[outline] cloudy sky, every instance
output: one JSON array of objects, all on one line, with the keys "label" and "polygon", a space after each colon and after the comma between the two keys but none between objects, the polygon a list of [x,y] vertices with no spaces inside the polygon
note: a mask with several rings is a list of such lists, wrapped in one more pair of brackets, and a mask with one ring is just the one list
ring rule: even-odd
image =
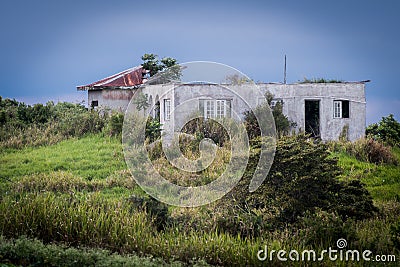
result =
[{"label": "cloudy sky", "polygon": [[331,1],[310,0],[242,1],[156,1],[74,1],[37,1],[5,0],[0,2],[0,27],[1,31],[0,56],[1,62],[0,95],[30,103],[63,100],[78,102],[87,98],[85,92],[76,92],[76,86],[92,82],[141,63],[140,57],[147,52],[176,58],[180,63],[199,60],[220,62],[238,69],[256,81],[271,82],[282,82],[284,55],[288,58],[287,76],[288,82],[296,82],[303,79],[320,77],[350,81],[372,80],[366,86],[367,102],[367,123],[375,122],[392,112],[400,120],[400,27],[400,1],[339,0]]}]

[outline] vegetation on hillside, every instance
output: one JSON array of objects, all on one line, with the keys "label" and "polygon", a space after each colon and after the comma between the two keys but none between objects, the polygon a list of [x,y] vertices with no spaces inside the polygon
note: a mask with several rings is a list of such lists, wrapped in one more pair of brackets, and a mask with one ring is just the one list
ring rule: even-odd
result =
[{"label": "vegetation on hillside", "polygon": [[376,140],[383,142],[388,145],[400,147],[400,123],[394,119],[394,118],[393,114],[388,115],[390,116],[384,117],[378,123],[374,123],[368,126],[366,130],[366,134]]},{"label": "vegetation on hillside", "polygon": [[0,96],[0,147],[5,148],[20,148],[32,146],[48,145],[55,144],[63,140],[71,138],[78,138],[90,134],[103,132],[106,135],[119,135],[122,129],[123,115],[119,113],[112,112],[105,110],[100,110],[87,109],[83,104],[74,104],[66,102],[62,102],[55,104],[51,101],[45,104],[36,104],[31,106],[24,103],[9,99],[2,99]]},{"label": "vegetation on hillside", "polygon": [[[1,100],[0,182],[0,262],[17,265],[77,266],[112,263],[117,266],[169,264],[176,266],[189,265],[241,265],[254,266],[266,264],[283,265],[276,257],[266,263],[257,260],[257,252],[267,246],[269,250],[295,250],[313,249],[318,252],[335,246],[338,238],[346,238],[348,249],[371,250],[374,254],[395,255],[399,258],[400,246],[400,169],[398,165],[400,151],[399,147],[388,147],[384,140],[375,137],[351,143],[344,140],[325,144],[314,140],[303,134],[288,136],[281,130],[274,161],[267,178],[259,189],[252,193],[248,193],[248,185],[257,163],[263,139],[254,134],[250,141],[251,148],[249,162],[244,176],[239,183],[228,195],[210,205],[194,208],[182,208],[167,206],[146,195],[135,182],[125,165],[120,137],[122,119],[121,115],[86,109],[81,105],[65,103],[28,106],[13,100]],[[198,157],[199,142],[205,137],[212,138],[217,145],[217,159],[207,169],[194,173],[183,173],[168,163],[158,142],[148,150],[154,165],[165,177],[178,184],[195,186],[209,182],[218,177],[230,160],[230,144],[225,131],[210,122],[196,121],[186,127],[187,133],[198,133],[197,138],[181,138],[180,143],[183,154],[190,158]],[[153,125],[153,139],[157,140],[159,125]],[[327,259],[322,264],[329,266],[338,264]],[[257,125],[248,122],[249,129],[256,129]],[[290,262],[301,266],[305,262]]]}]

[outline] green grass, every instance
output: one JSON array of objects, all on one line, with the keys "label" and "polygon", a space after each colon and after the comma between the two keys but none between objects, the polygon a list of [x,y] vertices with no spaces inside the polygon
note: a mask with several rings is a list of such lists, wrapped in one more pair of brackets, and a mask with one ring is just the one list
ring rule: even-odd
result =
[{"label": "green grass", "polygon": [[84,138],[67,140],[51,146],[44,146],[37,148],[27,148],[20,150],[7,150],[0,153],[0,179],[7,180],[25,175],[41,173],[49,173],[53,171],[66,171],[89,180],[94,179],[104,179],[116,171],[121,170],[126,168],[125,162],[122,152],[122,146],[119,140],[115,138],[106,138],[99,135],[91,135]]},{"label": "green grass", "polygon": [[0,236],[0,263],[4,258],[4,265],[0,264],[0,266],[15,266],[25,265],[28,263],[32,266],[102,266],[106,267],[111,266],[155,266],[183,266],[182,262],[172,262],[168,264],[163,260],[159,258],[147,257],[140,257],[137,255],[130,255],[122,256],[107,250],[86,248],[82,248],[78,249],[60,244],[44,244],[40,241],[35,239],[30,239],[23,236],[17,239],[8,240]]},{"label": "green grass", "polygon": [[[359,179],[364,183],[374,199],[377,201],[384,201],[395,200],[400,197],[400,166],[385,164],[376,165],[376,164],[360,161],[355,158],[345,153],[336,153],[335,156],[337,156],[339,160],[339,166],[343,168],[344,172],[340,179]],[[393,149],[395,156],[400,159],[400,149]]]},{"label": "green grass", "polygon": [[[135,209],[128,200],[131,195],[144,196],[143,191],[135,184],[125,166],[121,144],[118,139],[105,137],[99,134],[77,139],[66,140],[55,145],[17,150],[3,150],[0,154],[0,234],[9,239],[0,239],[0,263],[3,259],[16,259],[10,254],[5,258],[4,246],[14,253],[25,253],[29,264],[40,264],[44,257],[58,265],[57,253],[66,257],[71,254],[82,260],[82,265],[92,265],[90,259],[121,262],[134,266],[138,262],[152,266],[154,257],[159,264],[174,263],[195,264],[208,263],[220,265],[254,265],[267,264],[258,261],[256,257],[257,251],[265,245],[272,249],[308,249],[297,236],[285,230],[274,232],[266,231],[265,235],[255,238],[245,238],[221,232],[202,229],[183,231],[177,226],[171,225],[163,230],[157,230],[155,219],[144,211]],[[376,253],[397,253],[390,238],[390,227],[399,219],[400,209],[398,198],[400,191],[400,167],[392,165],[377,165],[360,161],[344,153],[336,153],[344,173],[340,179],[360,179],[364,182],[384,214],[379,217],[352,223],[351,226],[357,237],[349,241],[349,248],[371,249]],[[33,250],[17,247],[13,239],[24,235],[47,242],[59,242],[68,246],[110,249],[104,253],[99,250],[72,249],[62,246],[45,245],[29,239],[20,239],[28,246],[34,246]],[[111,250],[126,255],[132,254],[139,255],[134,257],[111,254]],[[25,263],[15,260],[8,263],[19,265]],[[396,156],[400,159],[400,150],[395,150]],[[34,249],[43,254],[34,255]],[[327,247],[315,247],[317,251]],[[271,264],[280,262],[267,262]]]}]

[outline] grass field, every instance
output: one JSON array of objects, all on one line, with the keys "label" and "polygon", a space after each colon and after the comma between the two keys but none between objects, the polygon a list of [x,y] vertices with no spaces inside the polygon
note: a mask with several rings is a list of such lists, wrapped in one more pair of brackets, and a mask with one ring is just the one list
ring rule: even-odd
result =
[{"label": "grass field", "polygon": [[[82,264],[89,265],[102,262],[114,262],[116,266],[150,266],[170,264],[175,266],[186,265],[237,265],[256,265],[265,264],[257,260],[257,251],[267,245],[271,249],[304,249],[309,248],[301,239],[301,235],[293,236],[284,229],[256,238],[245,238],[224,233],[201,230],[182,232],[174,225],[162,230],[157,230],[157,217],[148,215],[148,211],[134,209],[129,199],[131,195],[141,196],[145,195],[132,179],[126,169],[120,140],[99,134],[63,141],[55,145],[17,150],[6,149],[0,152],[0,234],[4,236],[0,240],[0,254],[14,260],[11,264],[25,265],[24,263],[43,265],[47,256],[48,266],[57,265],[57,253],[72,254],[82,260]],[[366,184],[381,212],[379,216],[366,220],[346,223],[345,227],[351,229],[354,240],[348,240],[350,248],[370,249],[377,253],[396,254],[399,258],[398,251],[391,238],[391,228],[400,222],[400,167],[392,165],[377,165],[360,161],[344,153],[335,153],[344,172],[340,179],[359,179]],[[77,262],[65,260],[65,266],[79,266]],[[169,212],[180,212],[177,208],[169,207]],[[29,247],[18,252],[17,245]],[[396,149],[395,154],[400,160],[400,150]],[[188,214],[197,210],[185,209]],[[34,240],[30,238],[38,238],[46,244]],[[316,250],[327,249],[321,245]],[[69,252],[65,246],[74,247]],[[282,264],[273,260],[270,264]],[[36,249],[39,256],[32,255]],[[326,265],[338,265],[327,262]],[[91,249],[77,249],[86,247]]]},{"label": "grass field", "polygon": [[[382,164],[378,165],[371,163],[359,161],[353,157],[350,156],[345,153],[341,153],[339,154],[335,154],[339,160],[339,166],[343,167],[344,173],[341,179],[359,179],[366,184],[368,190],[376,201],[400,200],[400,166]],[[400,162],[400,149],[397,148],[392,150]]]}]

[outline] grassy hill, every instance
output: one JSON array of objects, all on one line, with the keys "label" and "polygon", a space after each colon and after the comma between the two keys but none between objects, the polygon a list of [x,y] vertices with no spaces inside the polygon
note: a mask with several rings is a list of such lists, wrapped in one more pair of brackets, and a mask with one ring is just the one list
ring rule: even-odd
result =
[{"label": "grassy hill", "polygon": [[[208,207],[185,209],[164,206],[158,203],[148,202],[146,207],[138,205],[132,195],[146,198],[144,193],[135,183],[126,169],[120,141],[113,137],[106,137],[102,134],[93,134],[82,138],[66,140],[54,145],[27,148],[17,150],[4,148],[0,153],[0,233],[4,236],[0,241],[0,263],[4,259],[15,264],[52,262],[56,262],[54,251],[65,253],[67,246],[92,248],[72,252],[82,260],[82,264],[90,265],[89,257],[92,262],[109,260],[115,262],[129,263],[133,266],[142,264],[205,265],[206,263],[220,265],[256,265],[263,264],[256,257],[258,250],[266,245],[271,249],[310,249],[310,245],[317,250],[326,249],[325,244],[305,243],[304,234],[311,238],[311,232],[340,229],[340,233],[348,233],[348,247],[355,249],[371,249],[374,253],[399,255],[396,238],[395,226],[399,227],[400,202],[400,167],[389,164],[376,164],[360,161],[345,153],[333,153],[332,157],[338,157],[338,162],[344,171],[340,179],[358,179],[365,183],[380,211],[374,218],[359,221],[351,220],[343,221],[327,213],[320,213],[319,217],[308,217],[301,222],[311,220],[302,227],[274,229],[258,237],[245,237],[218,230],[210,231],[193,227],[183,232],[180,227],[189,221],[198,222],[194,218],[207,214]],[[167,226],[160,229],[159,221],[168,221]],[[22,244],[29,247],[22,252],[16,248]],[[400,150],[396,149],[394,153],[400,160]],[[39,238],[41,242],[19,237]],[[64,265],[78,266],[66,260]],[[123,256],[112,256],[112,252],[117,252]],[[55,244],[48,247],[40,242]],[[324,238],[324,232],[315,239]],[[275,258],[272,264],[281,264]],[[104,252],[95,249],[106,249],[110,252]],[[325,218],[326,224],[318,223]],[[329,262],[323,262],[327,265],[336,264]]]}]

